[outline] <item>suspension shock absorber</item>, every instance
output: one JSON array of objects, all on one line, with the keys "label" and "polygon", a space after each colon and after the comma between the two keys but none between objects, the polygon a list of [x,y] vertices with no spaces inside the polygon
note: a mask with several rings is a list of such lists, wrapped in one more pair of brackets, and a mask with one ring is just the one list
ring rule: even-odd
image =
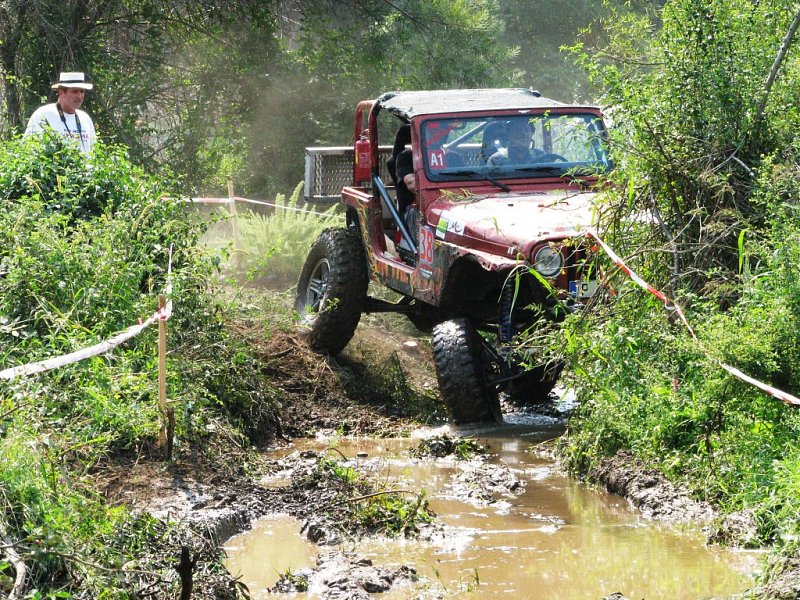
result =
[{"label": "suspension shock absorber", "polygon": [[510,343],[515,333],[512,317],[515,291],[515,281],[512,277],[505,281],[500,297],[499,316],[499,340],[501,344],[505,344]]}]

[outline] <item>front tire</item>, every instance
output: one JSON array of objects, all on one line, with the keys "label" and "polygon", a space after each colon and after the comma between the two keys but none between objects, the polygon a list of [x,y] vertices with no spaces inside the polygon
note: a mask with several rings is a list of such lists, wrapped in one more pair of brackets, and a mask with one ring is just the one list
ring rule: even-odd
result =
[{"label": "front tire", "polygon": [[314,351],[336,355],[340,353],[352,338],[359,321],[367,292],[368,280],[365,254],[360,240],[357,235],[343,228],[325,229],[313,244],[306,259],[298,281],[295,309],[298,314],[300,324],[307,328],[309,345]]},{"label": "front tire", "polygon": [[433,349],[435,366],[440,392],[452,422],[457,425],[472,423],[502,422],[502,416],[497,389],[489,383],[490,363],[486,358],[478,332],[472,324],[465,319],[454,319],[439,324],[433,330]]}]

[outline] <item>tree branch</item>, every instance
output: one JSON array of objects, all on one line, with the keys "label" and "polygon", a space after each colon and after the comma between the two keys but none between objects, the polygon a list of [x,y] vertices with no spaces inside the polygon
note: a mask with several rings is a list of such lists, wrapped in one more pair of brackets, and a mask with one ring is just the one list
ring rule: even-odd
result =
[{"label": "tree branch", "polygon": [[795,16],[782,42],[781,46],[765,83],[764,91],[755,116],[755,124],[758,125],[763,118],[768,98],[781,66],[788,52],[790,46],[800,25],[800,11],[798,11]]},{"label": "tree branch", "polygon": [[420,496],[420,493],[411,490],[399,489],[392,490],[385,490],[372,493],[352,498],[346,499],[336,504],[342,504],[347,502],[352,503],[359,502],[363,500],[384,495],[401,494],[415,495]]},{"label": "tree branch", "polygon": [[665,236],[673,254],[673,267],[672,280],[670,284],[670,293],[674,295],[673,285],[677,285],[680,274],[680,255],[678,251],[678,245],[677,241],[669,227],[664,220],[658,207],[656,200],[651,193],[651,211],[659,226]]},{"label": "tree branch", "polygon": [[20,555],[16,552],[15,545],[8,536],[4,524],[0,521],[0,540],[2,540],[5,554],[15,571],[15,579],[7,600],[17,600],[23,598],[26,590],[27,568]]}]

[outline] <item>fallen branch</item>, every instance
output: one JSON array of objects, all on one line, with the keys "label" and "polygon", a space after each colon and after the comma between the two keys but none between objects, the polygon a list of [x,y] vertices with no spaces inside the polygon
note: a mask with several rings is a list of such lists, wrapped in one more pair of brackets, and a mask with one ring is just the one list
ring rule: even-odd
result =
[{"label": "fallen branch", "polygon": [[138,569],[114,568],[106,567],[97,563],[79,557],[73,554],[69,554],[50,549],[41,548],[40,553],[63,559],[64,561],[71,562],[94,569],[100,572],[110,575],[118,576],[122,574],[136,574],[156,578],[162,581],[167,581],[160,572]]},{"label": "fallen branch", "polygon": [[18,405],[8,410],[0,415],[0,420],[4,419],[20,409],[28,406],[34,404],[31,402],[25,402]]},{"label": "fallen branch", "polygon": [[325,449],[325,452],[329,451],[338,453],[344,460],[348,460],[348,457],[343,454],[338,448],[333,447],[329,447]]},{"label": "fallen branch", "polygon": [[20,555],[16,552],[15,545],[7,535],[4,526],[0,523],[0,541],[2,539],[5,555],[15,571],[15,579],[7,600],[17,600],[24,597],[26,590],[27,568]]},{"label": "fallen branch", "polygon": [[357,502],[374,497],[383,495],[396,494],[420,495],[421,493],[409,490],[400,489],[396,490],[385,490],[353,498],[350,498],[340,502],[340,504],[346,502]]},{"label": "fallen branch", "polygon": [[296,349],[292,348],[288,348],[273,354],[266,356],[266,362],[270,362],[279,358],[285,357],[291,353],[296,352]]},{"label": "fallen branch", "polygon": [[323,506],[322,508],[326,509],[348,503],[355,503],[364,500],[383,495],[398,494],[403,494],[421,496],[421,493],[410,490],[400,489],[394,490],[386,490],[375,492],[361,496],[343,499],[337,502],[332,502]]}]

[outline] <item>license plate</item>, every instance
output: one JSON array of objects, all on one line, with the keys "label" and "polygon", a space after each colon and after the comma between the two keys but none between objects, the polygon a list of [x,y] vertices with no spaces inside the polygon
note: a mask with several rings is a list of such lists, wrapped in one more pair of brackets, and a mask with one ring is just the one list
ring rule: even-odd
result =
[{"label": "license plate", "polygon": [[597,290],[597,280],[582,281],[573,280],[569,282],[569,294],[574,298],[584,298],[591,297]]}]

